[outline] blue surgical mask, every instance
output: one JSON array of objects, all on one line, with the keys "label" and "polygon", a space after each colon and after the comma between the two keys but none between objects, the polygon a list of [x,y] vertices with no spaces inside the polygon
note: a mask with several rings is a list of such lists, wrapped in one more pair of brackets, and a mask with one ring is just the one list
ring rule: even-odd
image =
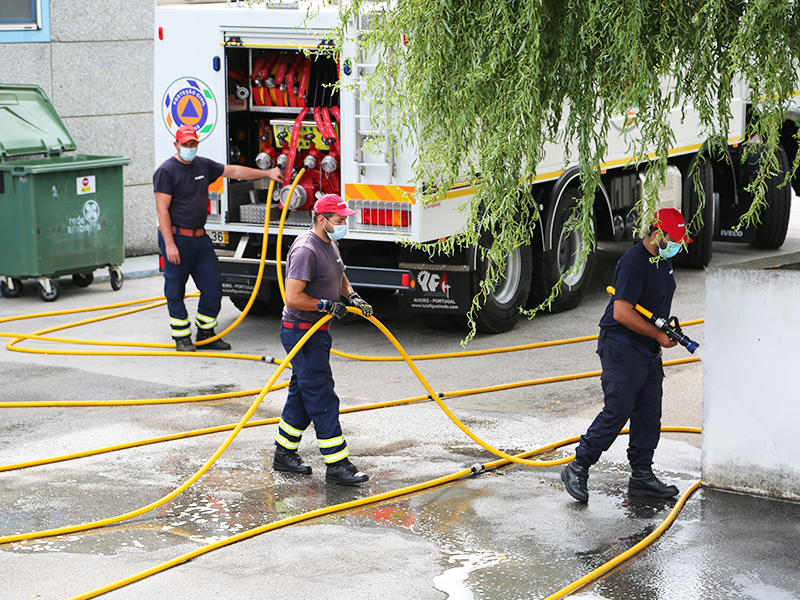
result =
[{"label": "blue surgical mask", "polygon": [[184,161],[191,162],[193,161],[197,154],[197,148],[189,148],[179,147],[179,152],[180,156]]},{"label": "blue surgical mask", "polygon": [[677,242],[668,241],[666,248],[659,248],[659,253],[662,258],[670,259],[676,255],[681,249],[681,244]]},{"label": "blue surgical mask", "polygon": [[327,222],[333,226],[333,232],[329,232],[326,230],[328,237],[333,241],[340,240],[345,237],[348,232],[348,228],[347,224],[339,225],[335,226],[326,219]]}]

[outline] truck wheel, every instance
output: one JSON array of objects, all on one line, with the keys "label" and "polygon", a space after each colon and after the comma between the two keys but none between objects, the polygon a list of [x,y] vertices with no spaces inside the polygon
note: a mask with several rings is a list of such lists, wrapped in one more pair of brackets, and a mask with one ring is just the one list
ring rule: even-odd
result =
[{"label": "truck wheel", "polygon": [[[248,315],[260,316],[269,315],[271,314],[266,302],[260,299],[256,299],[250,309]],[[243,312],[245,309],[249,300],[249,297],[230,297],[231,301],[237,309]]]},{"label": "truck wheel", "polygon": [[[763,249],[777,249],[785,242],[790,216],[792,189],[788,183],[779,187],[784,182],[789,166],[788,158],[784,149],[779,147],[776,155],[779,165],[778,172],[772,175],[767,181],[767,188],[765,196],[767,207],[763,209],[759,216],[761,223],[757,226],[755,238],[751,243],[751,247]],[[753,160],[758,160],[754,155]]]},{"label": "truck wheel", "polygon": [[13,298],[20,297],[23,292],[23,288],[21,280],[14,278],[12,280],[13,289],[9,288],[5,278],[0,279],[0,292],[3,297],[9,298]]},{"label": "truck wheel", "polygon": [[[554,232],[558,232],[555,245],[551,250],[544,251],[538,243],[533,243],[532,252],[534,272],[528,308],[535,308],[548,298],[561,276],[575,266],[581,249],[586,242],[581,232],[576,230],[566,233],[564,229],[581,197],[581,193],[576,188],[570,188],[564,191],[565,201],[559,205],[554,221]],[[553,300],[549,310],[553,312],[562,312],[576,307],[580,302],[590,282],[596,259],[594,248],[589,254],[587,260],[562,281],[559,295]],[[596,229],[593,216],[592,226]]]},{"label": "truck wheel", "polygon": [[[261,286],[267,285],[269,297],[265,300],[258,298],[255,300],[248,314],[260,316],[274,314],[272,315],[281,316],[283,311],[284,306],[277,281],[269,281],[263,280]],[[244,310],[249,300],[249,296],[232,296],[231,301],[240,311]]]},{"label": "truck wheel", "polygon": [[[699,194],[695,187],[695,179],[691,172],[691,167],[687,173],[683,173],[683,189],[682,212],[687,225],[693,219],[699,208],[704,197],[704,203],[701,214],[703,223],[698,231],[688,231],[693,241],[671,261],[675,267],[698,269],[708,266],[712,257],[712,249],[714,226],[713,190],[714,186],[713,167],[708,161],[701,165],[697,165],[697,172],[702,189]],[[696,164],[694,159],[691,164]]]},{"label": "truck wheel", "polygon": [[[521,316],[519,311],[520,307],[525,306],[530,289],[532,268],[530,246],[515,248],[506,258],[505,276],[497,284],[494,290],[487,297],[476,318],[477,331],[484,333],[501,333],[509,331],[513,328]],[[480,291],[480,283],[486,276],[490,264],[488,259],[478,259],[477,269],[472,273],[470,291],[473,296]],[[467,317],[461,316],[456,318],[463,327],[468,328]]]},{"label": "truck wheel", "polygon": [[280,292],[280,288],[277,281],[268,281],[266,282],[268,293],[268,297],[264,302],[268,309],[276,316],[281,316],[284,308],[284,303]]},{"label": "truck wheel", "polygon": [[94,276],[92,272],[87,273],[77,273],[72,275],[72,279],[75,284],[79,287],[87,287],[94,281]]},{"label": "truck wheel", "polygon": [[52,302],[58,299],[61,292],[61,288],[58,282],[54,280],[50,280],[49,284],[50,286],[50,291],[49,293],[45,290],[44,286],[40,285],[38,292],[41,299],[46,302]]}]

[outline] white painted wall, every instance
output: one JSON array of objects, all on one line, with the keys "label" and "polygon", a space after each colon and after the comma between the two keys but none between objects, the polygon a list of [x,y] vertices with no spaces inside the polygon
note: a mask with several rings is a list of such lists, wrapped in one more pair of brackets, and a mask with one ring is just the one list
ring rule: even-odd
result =
[{"label": "white painted wall", "polygon": [[[704,384],[702,480],[708,486],[783,499],[800,500],[800,269],[800,253],[708,270],[706,278],[705,344],[702,350],[704,361]],[[781,269],[770,267],[795,264]]]}]

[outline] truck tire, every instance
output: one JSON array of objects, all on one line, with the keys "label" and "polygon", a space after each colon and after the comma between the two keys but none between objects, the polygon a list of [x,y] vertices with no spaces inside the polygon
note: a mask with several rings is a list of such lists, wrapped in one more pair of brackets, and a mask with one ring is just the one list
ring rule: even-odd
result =
[{"label": "truck tire", "polygon": [[[784,243],[789,225],[792,194],[792,187],[787,183],[781,186],[784,183],[789,166],[788,158],[784,149],[780,146],[776,154],[779,165],[778,172],[772,175],[767,181],[767,188],[765,196],[767,207],[759,214],[760,223],[757,227],[755,237],[751,244],[753,248],[768,249],[777,249]],[[758,160],[754,155],[753,159]]]},{"label": "truck tire", "polygon": [[[283,310],[284,304],[281,297],[279,287],[277,281],[262,281],[262,285],[268,285],[269,298],[265,300],[258,298],[254,301],[253,305],[248,313],[256,316],[271,315],[281,316]],[[249,296],[231,296],[230,298],[235,307],[242,311],[244,310],[249,300]]]},{"label": "truck tire", "polygon": [[[495,290],[488,294],[475,319],[478,333],[503,333],[513,329],[520,317],[520,308],[525,306],[530,290],[532,271],[532,259],[529,245],[514,249],[506,258],[505,276],[497,283]],[[482,259],[478,256],[476,268],[471,274],[470,294],[474,297],[480,290],[480,283],[485,278],[490,264],[488,258]],[[468,330],[469,324],[466,316],[459,316],[455,318],[461,327]]]},{"label": "truck tire", "polygon": [[[247,315],[262,316],[272,314],[263,300],[256,299],[250,309]],[[230,300],[238,310],[243,312],[246,307],[250,297],[235,297],[231,296]]]},{"label": "truck tire", "polygon": [[[531,309],[535,308],[548,298],[561,276],[576,264],[576,255],[585,242],[580,231],[572,231],[567,236],[563,230],[582,195],[576,188],[568,188],[564,193],[564,201],[558,206],[553,227],[557,235],[554,248],[545,251],[537,242],[533,245],[532,256],[534,270],[530,296],[527,307]],[[552,312],[562,312],[576,307],[580,302],[590,282],[596,259],[596,252],[592,248],[585,263],[574,273],[562,282],[559,295],[554,299],[549,309]],[[596,230],[593,216],[592,223]]]},{"label": "truck tire", "polygon": [[[706,162],[697,166],[697,173],[702,189],[699,194],[696,188],[691,166],[686,173],[682,173],[683,177],[683,188],[682,213],[687,224],[691,222],[697,212],[704,197],[704,203],[701,214],[703,223],[698,231],[689,231],[689,235],[694,241],[671,260],[675,267],[698,269],[708,266],[712,257],[712,248],[714,228],[714,212],[713,191],[714,187],[713,168],[710,162]],[[696,164],[696,158],[691,162],[692,166]]]}]

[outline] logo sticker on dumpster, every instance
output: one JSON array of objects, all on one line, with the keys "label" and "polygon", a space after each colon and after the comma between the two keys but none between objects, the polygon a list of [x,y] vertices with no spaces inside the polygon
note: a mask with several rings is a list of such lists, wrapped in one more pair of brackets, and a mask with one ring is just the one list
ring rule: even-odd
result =
[{"label": "logo sticker on dumpster", "polygon": [[84,205],[83,210],[83,215],[86,220],[90,222],[95,222],[99,218],[100,208],[96,201],[92,200],[88,200]]},{"label": "logo sticker on dumpster", "polygon": [[77,195],[81,195],[90,194],[96,193],[96,180],[95,176],[84,176],[76,178],[77,190]]},{"label": "logo sticker on dumpster", "polygon": [[162,101],[162,115],[167,128],[174,135],[179,127],[186,125],[196,128],[200,142],[211,133],[216,123],[217,115],[217,106],[215,98],[210,88],[201,80],[193,78],[181,78],[172,83],[166,91]]},{"label": "logo sticker on dumpster", "polygon": [[81,215],[76,217],[69,218],[67,233],[71,234],[88,233],[100,231],[102,228],[101,222],[97,222],[100,216],[100,205],[94,200],[88,200],[83,206]]}]

